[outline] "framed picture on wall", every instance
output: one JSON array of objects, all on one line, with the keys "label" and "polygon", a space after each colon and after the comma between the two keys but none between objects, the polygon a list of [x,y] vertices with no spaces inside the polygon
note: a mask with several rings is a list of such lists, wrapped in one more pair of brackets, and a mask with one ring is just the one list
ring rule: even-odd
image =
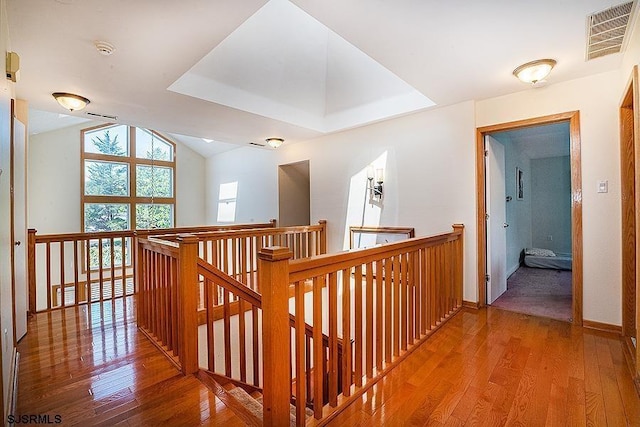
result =
[{"label": "framed picture on wall", "polygon": [[515,175],[516,185],[516,199],[519,200],[524,200],[524,184],[523,171],[518,167],[516,167]]}]

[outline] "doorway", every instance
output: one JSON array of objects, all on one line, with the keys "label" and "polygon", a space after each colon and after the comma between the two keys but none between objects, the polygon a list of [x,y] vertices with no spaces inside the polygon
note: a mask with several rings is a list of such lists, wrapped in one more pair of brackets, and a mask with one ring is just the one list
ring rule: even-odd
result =
[{"label": "doorway", "polygon": [[[519,130],[544,125],[567,123],[569,128],[570,149],[571,213],[571,256],[572,260],[571,281],[571,310],[573,323],[582,326],[582,217],[579,112],[570,112],[555,115],[477,128],[476,155],[477,194],[478,258],[478,285],[479,307],[485,306],[489,300],[487,292],[486,284],[490,274],[487,267],[492,259],[491,250],[488,245],[488,232],[491,228],[490,221],[490,212],[491,204],[485,183],[490,182],[489,172],[485,163],[485,141],[488,136],[501,132]],[[504,171],[505,175],[513,173],[514,186],[517,186],[518,172],[514,167],[514,171]],[[512,198],[521,196],[516,190]],[[494,223],[494,229],[501,226]],[[509,226],[505,220],[504,227]],[[522,197],[526,195],[526,190]]]},{"label": "doorway", "polygon": [[279,203],[279,226],[283,227],[287,226],[310,225],[310,189],[309,160],[279,166],[278,175]]}]

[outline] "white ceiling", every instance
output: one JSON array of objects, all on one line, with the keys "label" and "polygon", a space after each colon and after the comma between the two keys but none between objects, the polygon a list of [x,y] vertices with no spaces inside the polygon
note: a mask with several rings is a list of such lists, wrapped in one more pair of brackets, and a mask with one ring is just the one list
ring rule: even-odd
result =
[{"label": "white ceiling", "polygon": [[[266,0],[111,0],[8,0],[10,48],[21,56],[21,79],[16,86],[17,95],[37,110],[65,113],[50,95],[55,91],[78,93],[92,100],[86,110],[71,114],[83,118],[86,111],[117,116],[119,122],[156,129],[166,133],[194,136],[191,147],[205,154],[210,146],[200,138],[235,144],[262,143],[266,137],[280,136],[290,143],[311,139],[329,132],[424,108],[426,103],[397,108],[393,93],[412,93],[416,100],[431,100],[440,106],[530,89],[510,75],[513,69],[522,63],[545,56],[559,61],[547,82],[551,84],[618,68],[622,57],[619,53],[585,63],[586,15],[623,2],[604,0],[539,0],[535,2],[492,0],[477,1],[399,0],[395,1],[373,0],[272,0],[264,10]],[[359,60],[324,64],[304,49],[305,28],[317,26],[327,26],[327,39],[346,41],[338,51],[360,50]],[[270,11],[287,10],[273,26],[273,37],[269,36],[267,20],[254,24],[257,17]],[[206,91],[207,81],[233,88],[231,100]],[[96,40],[108,41],[117,48],[112,56],[101,56],[92,44]],[[360,120],[317,121],[337,113],[355,110]],[[267,110],[255,107],[261,103],[239,104],[241,90],[247,92],[247,99],[267,98]],[[191,83],[177,93],[180,82],[196,75],[202,76],[201,84]],[[378,63],[377,72],[362,71],[362,63]],[[263,32],[258,45],[250,37],[261,25]],[[297,25],[284,16],[291,15],[308,17]],[[278,87],[260,77],[281,78]],[[368,104],[375,115],[361,119]],[[283,105],[284,116],[274,108],[274,101]],[[320,81],[299,81],[300,76],[309,76]],[[325,54],[326,61],[344,57]],[[216,52],[223,53],[221,63],[216,62]],[[310,120],[305,116],[309,111],[317,113]],[[370,89],[380,85],[377,96]],[[283,53],[296,53],[294,60]],[[297,108],[300,118],[290,111]],[[282,46],[288,36],[289,46]]]}]

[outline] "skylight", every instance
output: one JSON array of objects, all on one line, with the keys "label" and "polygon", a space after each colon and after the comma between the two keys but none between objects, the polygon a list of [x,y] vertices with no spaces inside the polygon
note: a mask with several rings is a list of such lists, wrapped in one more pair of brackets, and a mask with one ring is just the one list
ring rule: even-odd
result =
[{"label": "skylight", "polygon": [[261,8],[168,88],[172,91],[325,133],[348,128],[414,111],[435,105],[432,101],[317,20],[287,0],[271,0]]}]

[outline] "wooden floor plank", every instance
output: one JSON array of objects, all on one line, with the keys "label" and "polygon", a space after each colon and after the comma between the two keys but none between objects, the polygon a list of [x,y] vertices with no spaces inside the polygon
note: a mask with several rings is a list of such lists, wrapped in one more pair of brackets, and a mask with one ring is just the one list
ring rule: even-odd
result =
[{"label": "wooden floor plank", "polygon": [[138,330],[135,324],[135,300],[129,297],[126,306],[117,302],[113,307],[108,303],[100,309],[99,304],[38,314],[29,319],[27,336],[17,346],[21,355],[18,383],[17,411],[21,414],[40,414],[61,415],[63,425],[139,426],[144,425],[219,425],[240,426],[245,424],[200,382],[194,376],[184,376]]},{"label": "wooden floor plank", "polygon": [[330,422],[331,426],[356,425],[542,425],[564,425],[631,426],[640,424],[640,399],[636,393],[623,357],[620,337],[610,333],[595,332],[558,321],[513,313],[489,307],[485,310],[463,310],[452,319],[360,399]]},{"label": "wooden floor plank", "polygon": [[[612,334],[590,331],[561,322],[513,313],[489,307],[485,310],[462,310],[380,381],[330,422],[330,426],[407,425],[461,426],[466,425],[639,425],[640,403],[624,359],[620,338]],[[239,426],[245,423],[193,376],[182,376],[137,329],[134,321],[135,301],[129,301],[125,309],[121,306],[99,308],[95,305],[38,315],[29,320],[29,333],[17,347],[21,354],[18,387],[18,411],[22,413],[61,414],[64,425],[142,426],[147,425],[187,425]]]}]

